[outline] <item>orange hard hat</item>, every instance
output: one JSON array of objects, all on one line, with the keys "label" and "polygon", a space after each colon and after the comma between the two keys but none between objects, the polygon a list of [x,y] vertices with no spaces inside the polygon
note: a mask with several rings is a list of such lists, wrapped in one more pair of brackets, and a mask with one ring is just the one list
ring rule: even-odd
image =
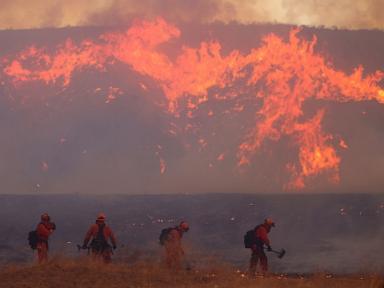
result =
[{"label": "orange hard hat", "polygon": [[107,216],[103,213],[99,213],[97,217],[97,221],[105,221],[106,217]]},{"label": "orange hard hat", "polygon": [[274,221],[270,218],[266,218],[264,221],[264,223],[272,227],[275,227],[275,225]]}]

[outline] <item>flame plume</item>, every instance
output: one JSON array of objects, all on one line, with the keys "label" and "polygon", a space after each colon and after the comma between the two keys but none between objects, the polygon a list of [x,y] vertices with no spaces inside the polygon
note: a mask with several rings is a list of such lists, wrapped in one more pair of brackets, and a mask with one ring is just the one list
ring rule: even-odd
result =
[{"label": "flame plume", "polygon": [[[125,32],[108,33],[101,35],[97,41],[85,40],[77,46],[71,39],[56,47],[55,53],[49,53],[43,48],[31,47],[21,52],[16,56],[5,59],[3,73],[17,86],[30,81],[42,81],[46,84],[67,87],[71,82],[74,72],[89,69],[108,70],[109,66],[117,62],[124,63],[136,72],[154,79],[163,91],[168,103],[167,111],[177,116],[182,109],[187,110],[191,113],[210,98],[210,89],[217,88],[219,92],[215,99],[223,101],[247,97],[252,101],[260,103],[255,114],[255,122],[250,130],[244,135],[237,151],[238,166],[249,165],[255,155],[266,140],[278,141],[284,136],[290,136],[298,148],[298,161],[286,165],[291,174],[291,181],[285,185],[289,189],[300,189],[305,187],[307,178],[326,172],[331,182],[339,182],[339,167],[341,160],[332,144],[333,136],[322,129],[322,121],[325,114],[324,110],[320,110],[310,119],[304,119],[303,104],[309,99],[343,102],[373,100],[384,104],[384,91],[378,84],[384,77],[384,73],[380,71],[363,77],[363,67],[357,67],[351,75],[337,70],[314,50],[317,40],[315,36],[311,41],[298,38],[298,29],[291,30],[288,42],[273,34],[266,35],[263,39],[262,45],[245,54],[237,50],[225,55],[221,52],[221,45],[218,41],[201,42],[199,48],[183,47],[175,60],[171,60],[158,46],[180,36],[181,30],[160,18],[152,22],[138,21]],[[242,113],[244,108],[239,101],[233,101],[234,105],[231,113]],[[165,171],[163,158],[161,172]]]}]

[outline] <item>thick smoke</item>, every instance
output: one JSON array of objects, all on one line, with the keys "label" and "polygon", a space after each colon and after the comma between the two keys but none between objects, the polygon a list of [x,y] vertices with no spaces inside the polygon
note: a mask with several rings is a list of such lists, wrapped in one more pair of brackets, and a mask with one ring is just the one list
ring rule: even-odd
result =
[{"label": "thick smoke", "polygon": [[384,29],[384,20],[381,13],[384,9],[384,2],[380,0],[372,0],[360,1],[353,3],[348,0],[333,1],[329,0],[320,1],[312,0],[303,1],[293,0],[246,0],[242,1],[230,0],[165,0],[161,1],[151,0],[132,0],[96,1],[86,0],[82,1],[66,0],[53,1],[43,0],[37,0],[28,2],[21,0],[2,0],[0,6],[0,29],[17,29],[51,27],[77,26],[92,25],[98,26],[109,25],[127,25],[134,17],[151,18],[161,16],[173,22],[209,23],[214,21],[248,23],[283,23],[299,25],[320,26],[353,29]]},{"label": "thick smoke", "polygon": [[[280,142],[268,141],[255,157],[253,164],[243,174],[236,170],[236,152],[239,142],[238,135],[253,116],[253,109],[245,110],[241,117],[226,113],[233,103],[211,100],[201,105],[193,120],[199,131],[176,135],[169,132],[177,124],[182,127],[191,122],[189,118],[175,118],[163,112],[160,105],[164,100],[164,93],[155,82],[149,78],[134,72],[129,66],[116,63],[104,71],[84,69],[73,74],[72,84],[65,89],[59,86],[47,86],[40,82],[14,87],[5,76],[0,83],[1,132],[0,169],[2,177],[2,193],[59,193],[70,192],[93,193],[129,193],[133,194],[156,193],[253,192],[266,193],[279,191],[288,180],[285,164],[298,157],[290,139],[282,138]],[[330,185],[326,175],[310,180],[313,185],[307,187],[309,192],[321,192],[333,190],[339,192],[382,192],[383,181],[382,124],[384,120],[383,106],[371,101],[348,103],[336,103],[323,101],[308,101],[303,108],[310,116],[321,107],[325,107],[324,130],[335,136],[336,146],[341,136],[350,148],[336,148],[342,160],[340,167],[340,185]],[[320,29],[304,29],[300,34],[308,39],[315,34],[319,37],[316,49],[330,55],[336,68],[351,73],[353,68],[361,63],[369,74],[382,67],[381,51],[384,47],[382,31],[336,31]],[[290,27],[281,25],[251,26],[233,25],[208,25],[190,27],[185,31],[205,31],[201,33],[183,33],[180,40],[165,48],[178,51],[178,47],[185,43],[195,46],[205,39],[216,39],[223,44],[223,51],[230,51],[235,48],[246,51],[259,46],[261,37],[271,32],[287,37]],[[5,31],[0,34],[1,57],[13,55],[33,44],[37,47],[47,46],[49,51],[68,37],[79,43],[85,38],[95,38],[103,32],[100,28],[79,28],[75,29],[51,29],[27,31]],[[166,171],[161,174],[161,159],[166,162]],[[199,142],[201,137],[207,139],[208,145]],[[211,95],[220,90],[211,89]]]}]

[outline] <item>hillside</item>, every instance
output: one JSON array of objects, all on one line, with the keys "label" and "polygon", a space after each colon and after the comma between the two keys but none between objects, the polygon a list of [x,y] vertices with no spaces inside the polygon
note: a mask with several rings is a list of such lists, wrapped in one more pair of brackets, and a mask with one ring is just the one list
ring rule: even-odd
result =
[{"label": "hillside", "polygon": [[372,276],[350,276],[336,277],[324,274],[320,274],[304,277],[275,275],[264,278],[249,278],[239,271],[234,270],[229,267],[217,267],[198,270],[181,271],[177,273],[170,271],[155,263],[138,263],[133,265],[121,264],[106,265],[89,262],[85,260],[75,262],[61,259],[55,259],[47,264],[40,266],[33,265],[13,266],[4,266],[0,271],[0,287],[15,288],[23,287],[44,288],[53,287],[57,288],[68,287],[96,288],[103,287],[117,288],[130,287],[227,287],[256,287],[260,288],[289,287],[337,287],[341,288],[345,287],[352,288],[357,287],[384,288],[384,278]]}]

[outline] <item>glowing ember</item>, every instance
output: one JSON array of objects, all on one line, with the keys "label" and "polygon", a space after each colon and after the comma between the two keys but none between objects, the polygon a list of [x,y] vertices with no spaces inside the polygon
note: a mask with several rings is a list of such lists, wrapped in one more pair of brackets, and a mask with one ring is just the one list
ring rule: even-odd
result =
[{"label": "glowing ember", "polygon": [[62,144],[66,143],[67,141],[67,139],[63,137],[62,136],[59,140],[59,143]]},{"label": "glowing ember", "polygon": [[164,159],[162,158],[161,153],[162,149],[163,149],[161,145],[157,145],[157,152],[156,150],[155,155],[158,157],[159,161],[160,173],[163,174],[165,173],[166,169],[166,163]]},{"label": "glowing ember", "polygon": [[118,96],[122,94],[122,90],[121,92],[120,88],[114,87],[109,87],[108,92],[108,94],[105,101],[106,104],[110,103],[115,100],[116,100]]},{"label": "glowing ember", "polygon": [[[58,46],[54,53],[48,53],[45,48],[30,47],[13,58],[5,59],[3,71],[15,85],[36,81],[67,87],[71,82],[74,72],[86,69],[94,69],[105,71],[117,61],[125,64],[138,73],[154,79],[162,89],[168,102],[168,112],[174,114],[177,119],[181,110],[185,109],[187,118],[193,119],[193,114],[201,104],[212,98],[216,101],[228,101],[233,106],[228,113],[243,113],[247,107],[237,101],[245,97],[260,104],[258,110],[254,111],[255,123],[242,136],[242,141],[238,146],[237,157],[239,166],[251,165],[253,157],[258,153],[266,140],[277,141],[286,136],[290,137],[298,147],[298,160],[294,163],[287,163],[286,167],[291,174],[291,180],[285,185],[289,189],[299,189],[305,187],[307,179],[326,172],[331,182],[339,182],[339,166],[341,161],[333,142],[333,136],[323,131],[322,123],[325,113],[322,109],[309,119],[303,112],[303,103],[309,99],[328,100],[341,102],[374,100],[384,104],[384,90],[378,84],[384,77],[381,71],[363,77],[363,68],[359,67],[350,75],[336,70],[320,55],[314,52],[316,37],[311,41],[303,40],[298,37],[299,30],[291,30],[288,42],[273,34],[265,36],[261,46],[253,49],[247,55],[235,50],[224,56],[221,51],[221,44],[216,41],[202,42],[198,48],[184,47],[173,61],[157,47],[180,35],[179,29],[161,19],[151,22],[137,22],[124,33],[108,33],[101,35],[97,41],[86,40],[77,46],[71,39]],[[109,103],[122,93],[117,88],[111,87],[105,103]],[[161,174],[166,170],[165,161],[160,155],[160,149],[155,153],[159,157]],[[207,147],[207,140],[200,137],[197,141],[201,150]],[[342,139],[338,145],[343,148],[348,147]],[[210,88],[216,88],[217,93],[210,95]],[[172,127],[169,132],[175,136],[177,130]],[[145,84],[139,83],[142,90],[147,91]],[[209,110],[208,115],[213,116],[213,111]],[[216,158],[221,162],[224,156]]]},{"label": "glowing ember", "polygon": [[43,172],[47,172],[49,168],[48,163],[44,161],[42,162],[41,163],[41,169]]},{"label": "glowing ember", "polygon": [[142,90],[147,91],[148,91],[148,89],[146,85],[142,83],[139,84],[142,89]]},{"label": "glowing ember", "polygon": [[348,145],[346,143],[343,139],[340,139],[339,144],[339,146],[345,149],[348,149]]},{"label": "glowing ember", "polygon": [[220,154],[217,158],[217,161],[222,161],[226,158],[225,157],[224,153]]},{"label": "glowing ember", "polygon": [[340,213],[341,216],[343,216],[347,215],[347,212],[345,208],[341,208],[339,213]]}]

